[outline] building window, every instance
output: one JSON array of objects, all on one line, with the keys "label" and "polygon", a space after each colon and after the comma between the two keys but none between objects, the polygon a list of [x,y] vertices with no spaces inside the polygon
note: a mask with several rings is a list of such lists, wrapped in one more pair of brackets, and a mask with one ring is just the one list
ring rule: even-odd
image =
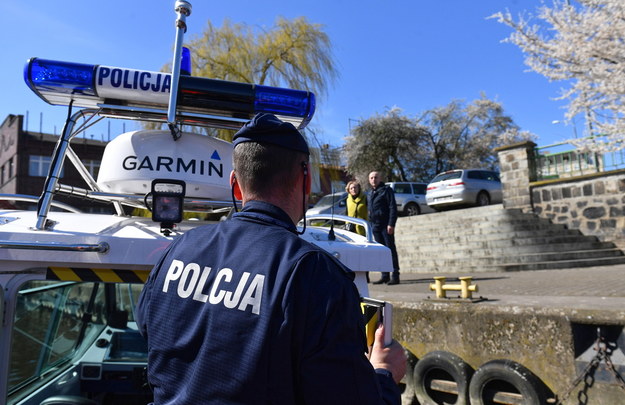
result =
[{"label": "building window", "polygon": [[[29,155],[29,176],[36,177],[46,177],[49,171],[51,163],[51,157],[47,156]],[[59,177],[63,177],[63,169],[62,169]]]},{"label": "building window", "polygon": [[4,185],[5,181],[5,165],[2,165],[1,169],[0,167],[0,185]]},{"label": "building window", "polygon": [[82,161],[85,167],[89,172],[94,179],[97,179],[100,167],[100,160],[86,159]]},{"label": "building window", "polygon": [[8,177],[9,181],[13,176],[14,170],[14,159],[15,158],[11,157],[8,162]]}]

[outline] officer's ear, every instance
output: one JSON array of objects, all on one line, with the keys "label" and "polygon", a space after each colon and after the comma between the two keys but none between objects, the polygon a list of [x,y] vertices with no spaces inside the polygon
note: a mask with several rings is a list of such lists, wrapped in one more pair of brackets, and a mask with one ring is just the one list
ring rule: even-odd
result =
[{"label": "officer's ear", "polygon": [[238,200],[242,200],[242,193],[235,175],[234,171],[231,171],[230,176],[230,185],[233,191],[234,197]]},{"label": "officer's ear", "polygon": [[302,168],[304,176],[305,185],[306,195],[309,195],[311,191],[312,180],[312,176],[309,170],[308,169],[308,165],[307,161],[302,163]]}]

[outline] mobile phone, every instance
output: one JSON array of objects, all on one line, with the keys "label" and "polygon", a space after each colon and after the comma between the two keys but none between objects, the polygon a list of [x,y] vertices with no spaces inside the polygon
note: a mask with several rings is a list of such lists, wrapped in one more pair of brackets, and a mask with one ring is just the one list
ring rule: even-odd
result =
[{"label": "mobile phone", "polygon": [[387,302],[367,297],[362,297],[361,302],[361,309],[362,309],[365,322],[365,331],[367,339],[367,345],[372,346],[375,339],[375,333],[380,323],[384,325],[385,328],[384,345],[390,345],[392,341],[392,304]]}]

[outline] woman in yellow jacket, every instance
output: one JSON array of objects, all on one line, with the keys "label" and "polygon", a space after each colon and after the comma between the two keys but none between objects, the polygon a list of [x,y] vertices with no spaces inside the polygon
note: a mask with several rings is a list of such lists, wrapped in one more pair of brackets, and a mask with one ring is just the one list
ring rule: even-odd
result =
[{"label": "woman in yellow jacket", "polygon": [[[348,192],[347,200],[347,215],[351,217],[367,220],[368,218],[367,200],[366,196],[363,192],[359,182],[354,180],[349,182],[346,187],[346,191]],[[361,235],[365,236],[365,227],[358,225],[356,227],[356,232]]]}]

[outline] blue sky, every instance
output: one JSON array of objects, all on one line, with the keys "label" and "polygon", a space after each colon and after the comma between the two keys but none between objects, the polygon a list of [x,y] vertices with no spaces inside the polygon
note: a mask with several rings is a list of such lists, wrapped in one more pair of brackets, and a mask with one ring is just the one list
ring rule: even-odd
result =
[{"label": "blue sky", "polygon": [[[193,10],[187,21],[189,27],[186,37],[200,35],[208,20],[219,26],[227,18],[233,22],[270,28],[278,16],[289,18],[306,16],[310,22],[322,24],[331,39],[340,76],[325,98],[319,100],[313,123],[319,135],[319,142],[339,146],[356,120],[366,118],[394,106],[401,107],[406,115],[415,116],[428,109],[445,105],[454,99],[470,101],[479,97],[481,93],[502,103],[505,110],[522,129],[536,133],[540,147],[573,137],[573,125],[556,124],[552,121],[564,121],[564,102],[555,100],[562,86],[526,69],[520,49],[514,45],[500,42],[512,32],[508,27],[486,17],[498,11],[510,10],[514,15],[525,11],[534,12],[541,0],[358,0],[281,0],[228,0],[222,1],[190,0]],[[48,105],[29,90],[23,80],[23,67],[30,57],[158,71],[172,58],[175,29],[174,0],[122,0],[91,1],[33,0],[18,2],[0,1],[0,49],[3,55],[0,79],[0,120],[8,114],[29,114],[29,130],[60,133],[67,109]],[[122,122],[113,120],[111,127],[112,136],[122,131]],[[91,131],[96,138],[107,137],[107,126]]]}]

